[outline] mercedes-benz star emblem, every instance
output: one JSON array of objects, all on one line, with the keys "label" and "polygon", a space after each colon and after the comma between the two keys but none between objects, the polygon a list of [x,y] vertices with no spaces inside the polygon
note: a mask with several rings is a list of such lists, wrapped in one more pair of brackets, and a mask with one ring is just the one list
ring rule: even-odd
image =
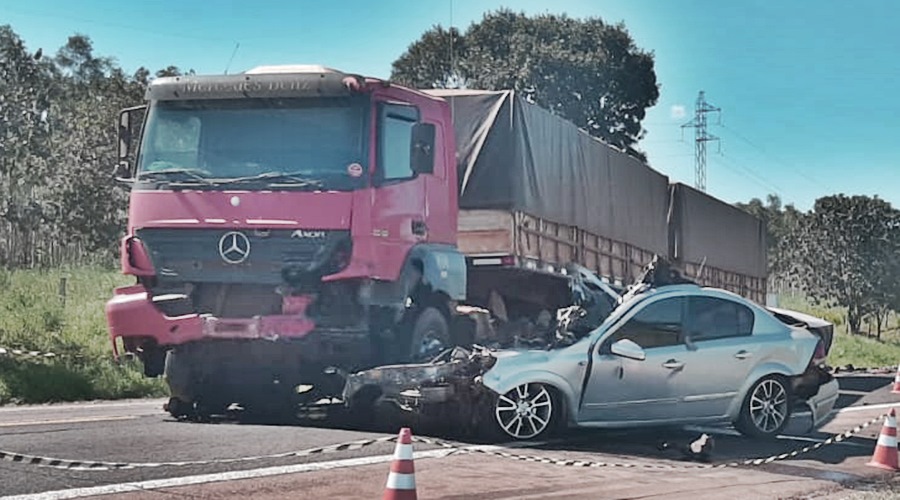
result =
[{"label": "mercedes-benz star emblem", "polygon": [[250,241],[242,232],[233,231],[225,234],[220,238],[218,246],[220,255],[224,261],[230,264],[238,264],[246,260],[250,254]]}]

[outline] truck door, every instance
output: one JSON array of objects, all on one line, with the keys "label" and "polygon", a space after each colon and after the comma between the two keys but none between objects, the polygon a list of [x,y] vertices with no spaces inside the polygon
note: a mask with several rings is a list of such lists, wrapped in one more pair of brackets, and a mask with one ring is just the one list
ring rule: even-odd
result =
[{"label": "truck door", "polygon": [[420,110],[413,105],[383,102],[376,105],[376,164],[374,197],[372,211],[372,229],[375,242],[375,277],[391,274],[391,269],[398,269],[410,248],[417,243],[427,240],[425,196],[425,178],[413,173],[410,165],[412,128],[420,119]]}]

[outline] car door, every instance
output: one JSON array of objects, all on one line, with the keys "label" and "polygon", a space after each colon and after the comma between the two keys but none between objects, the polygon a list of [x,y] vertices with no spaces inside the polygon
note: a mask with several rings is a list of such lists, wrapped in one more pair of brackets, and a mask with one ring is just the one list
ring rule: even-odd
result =
[{"label": "car door", "polygon": [[721,417],[725,416],[731,403],[753,368],[760,354],[760,341],[752,336],[754,313],[749,307],[736,301],[721,297],[693,295],[689,297],[685,322],[687,351],[684,355],[685,364],[682,375],[676,382],[676,389],[681,401],[679,411],[690,417],[703,418]]},{"label": "car door", "polygon": [[[680,375],[679,368],[686,350],[683,340],[682,320],[686,303],[682,297],[669,297],[638,305],[636,312],[626,317],[601,339],[594,351],[589,374],[579,411],[579,419],[582,423],[599,422],[645,422],[665,420],[671,415],[677,401],[674,391],[675,381]],[[612,344],[623,339],[631,340],[643,349],[644,359],[632,359],[612,353]]]}]

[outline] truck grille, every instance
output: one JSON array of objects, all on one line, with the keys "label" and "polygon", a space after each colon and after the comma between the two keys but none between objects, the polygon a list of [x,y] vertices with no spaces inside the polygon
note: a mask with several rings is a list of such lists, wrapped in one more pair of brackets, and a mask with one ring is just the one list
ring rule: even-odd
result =
[{"label": "truck grille", "polygon": [[342,264],[332,262],[337,252],[349,252],[351,243],[350,232],[346,230],[313,231],[309,230],[246,230],[234,231],[226,229],[170,229],[148,228],[135,231],[148,251],[160,284],[171,283],[200,283],[278,285],[284,282],[285,269],[320,270],[322,275],[337,272]]}]

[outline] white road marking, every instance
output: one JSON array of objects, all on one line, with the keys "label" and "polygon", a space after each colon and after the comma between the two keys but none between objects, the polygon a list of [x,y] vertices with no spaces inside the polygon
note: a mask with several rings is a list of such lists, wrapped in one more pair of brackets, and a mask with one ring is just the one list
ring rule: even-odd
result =
[{"label": "white road marking", "polygon": [[138,416],[99,416],[95,417],[88,417],[52,420],[19,421],[9,422],[0,422],[0,427],[15,427],[26,426],[45,425],[92,422],[100,422],[122,420],[131,420],[139,418]]},{"label": "white road marking", "polygon": [[[272,467],[256,469],[143,481],[73,489],[52,491],[34,494],[0,497],[4,500],[50,500],[79,498],[88,496],[135,492],[218,482],[257,478],[279,475],[361,466],[388,462],[394,459],[392,454],[312,463],[289,466]],[[439,449],[416,453],[418,458],[439,458],[450,454],[453,450],[447,449]]]},{"label": "white road marking", "polygon": [[109,408],[129,408],[147,406],[147,407],[154,406],[159,408],[162,413],[162,404],[166,401],[162,399],[155,399],[153,400],[145,400],[125,402],[95,403],[83,403],[57,404],[17,407],[0,407],[0,413],[10,413],[36,411],[80,410],[106,409]]},{"label": "white road marking", "polygon": [[[279,475],[310,472],[391,462],[395,456],[391,454],[294,465],[273,467],[180,477],[80,488],[44,492],[40,493],[8,496],[0,497],[0,500],[59,500],[111,494],[137,492],[209,483],[249,479]],[[503,449],[503,446],[491,445],[474,445],[461,448],[447,448],[415,452],[414,459],[442,458],[461,450],[475,450],[494,451]],[[541,443],[529,443],[530,446]]]},{"label": "white road marking", "polygon": [[887,409],[892,407],[896,407],[900,411],[900,401],[893,403],[876,404],[857,406],[846,407],[833,410],[830,414],[835,414],[855,412],[870,410],[874,410]]}]

